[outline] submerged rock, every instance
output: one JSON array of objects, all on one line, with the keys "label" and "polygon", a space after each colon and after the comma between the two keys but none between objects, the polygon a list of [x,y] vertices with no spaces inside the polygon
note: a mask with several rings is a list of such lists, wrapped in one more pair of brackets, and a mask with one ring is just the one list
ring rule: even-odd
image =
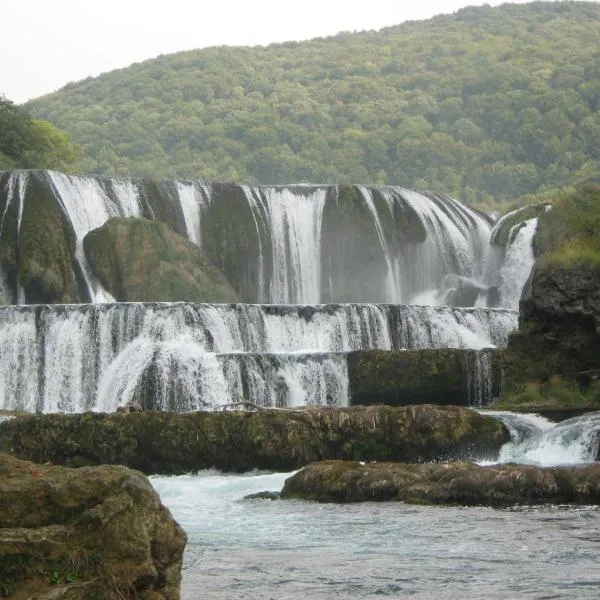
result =
[{"label": "submerged rock", "polygon": [[228,471],[241,472],[257,468],[286,471],[323,459],[419,461],[469,459],[494,459],[502,444],[509,440],[509,433],[500,421],[468,409],[452,406],[419,405],[399,407],[379,406],[338,409],[315,407],[297,410],[263,410],[252,412],[201,412],[189,413],[143,412],[123,414],[88,413],[71,415],[57,414],[23,416],[0,424],[0,449],[31,460],[76,466],[99,464],[122,464],[149,473],[183,473],[213,467]]},{"label": "submerged rock", "polygon": [[262,491],[244,496],[243,500],[253,500],[257,499],[274,500],[279,500],[281,496],[280,492],[266,491]]},{"label": "submerged rock", "polygon": [[178,600],[182,559],[186,540],[186,534],[173,519],[148,481],[141,473],[119,466],[107,466],[73,469],[26,462],[0,453],[0,595],[18,599],[26,598],[84,600],[95,598],[137,598],[151,600]]},{"label": "submerged rock", "polygon": [[421,504],[503,506],[519,504],[531,505],[544,504],[600,504],[600,464],[577,467],[565,467],[543,468],[526,465],[509,464],[490,466],[481,466],[466,462],[419,464],[384,463],[362,464],[358,462],[326,461],[309,465],[287,480],[281,493],[281,499],[301,499],[325,502],[399,501]]}]

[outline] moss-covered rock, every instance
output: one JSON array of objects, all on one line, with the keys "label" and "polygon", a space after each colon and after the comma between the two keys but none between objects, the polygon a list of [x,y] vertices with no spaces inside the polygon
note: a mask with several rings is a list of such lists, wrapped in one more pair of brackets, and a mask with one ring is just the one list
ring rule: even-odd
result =
[{"label": "moss-covered rock", "polygon": [[183,473],[211,467],[238,472],[258,468],[287,471],[322,459],[422,461],[467,458],[495,459],[502,444],[509,440],[509,433],[500,421],[465,408],[422,405],[402,407],[375,406],[340,409],[317,407],[304,410],[263,410],[251,413],[231,412],[163,413],[154,412],[106,414],[89,413],[74,415],[57,414],[24,416],[0,423],[0,448],[17,456],[36,461],[76,466],[102,464],[122,464],[149,473]]},{"label": "moss-covered rock", "polygon": [[13,203],[6,216],[7,220],[2,233],[3,238],[2,267],[11,279],[18,273],[18,283],[24,291],[27,303],[69,303],[78,301],[77,284],[73,269],[75,249],[75,234],[67,218],[63,215],[51,189],[40,172],[34,171],[28,173],[25,190],[25,198],[19,230],[17,208]]},{"label": "moss-covered rock", "polygon": [[120,466],[108,466],[73,469],[25,462],[0,453],[0,595],[20,600],[27,598],[86,600],[110,598],[135,598],[150,600],[177,600],[186,535],[173,519],[148,481],[142,474]]},{"label": "moss-covered rock", "polygon": [[102,284],[118,301],[180,301],[203,302],[233,302],[237,300],[237,294],[219,271],[208,259],[201,250],[173,231],[164,223],[144,219],[124,218],[113,218],[101,227],[90,232],[84,239],[84,248],[91,268]]},{"label": "moss-covered rock", "polygon": [[263,208],[257,204],[256,209],[258,215],[253,214],[242,187],[233,184],[215,183],[212,187],[212,200],[210,208],[201,223],[202,246],[207,255],[226,277],[230,281],[234,284],[242,302],[257,302],[264,301],[259,292],[260,283],[263,276],[268,282],[272,268],[272,254],[270,234],[267,229],[268,220]]},{"label": "moss-covered rock", "polygon": [[499,395],[500,382],[499,357],[497,350],[478,351],[446,348],[440,349],[383,351],[379,350],[357,351],[348,354],[348,369],[349,387],[353,404],[369,405],[373,404],[406,405],[423,403],[466,406],[487,403]]},{"label": "moss-covered rock", "polygon": [[327,461],[309,465],[287,480],[281,493],[281,499],[301,499],[325,502],[400,501],[419,504],[502,506],[548,504],[600,504],[600,464],[578,467],[541,468],[525,465],[480,466],[472,463],[448,463],[418,464],[374,463],[363,465],[358,462]]},{"label": "moss-covered rock", "polygon": [[600,395],[596,381],[600,374],[600,269],[587,265],[570,268],[550,263],[536,266],[529,295],[520,304],[519,331],[510,336],[508,347],[502,352],[502,363],[504,374],[502,401],[505,405],[525,403],[532,407],[537,405],[541,408],[587,406],[594,407],[600,405]]}]

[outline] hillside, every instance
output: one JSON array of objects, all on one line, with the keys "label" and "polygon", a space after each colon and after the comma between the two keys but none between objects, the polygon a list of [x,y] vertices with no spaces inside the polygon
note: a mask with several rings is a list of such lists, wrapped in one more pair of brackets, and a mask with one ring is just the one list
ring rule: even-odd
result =
[{"label": "hillside", "polygon": [[84,171],[89,173],[163,177],[186,177],[254,183],[327,182],[390,183],[412,188],[440,190],[472,203],[505,200],[578,181],[600,172],[600,4],[581,2],[536,2],[531,4],[470,8],[422,22],[409,22],[377,32],[343,33],[331,38],[261,47],[217,47],[163,56],[91,79],[69,85],[55,93],[28,103],[27,110],[68,131],[85,152]]}]

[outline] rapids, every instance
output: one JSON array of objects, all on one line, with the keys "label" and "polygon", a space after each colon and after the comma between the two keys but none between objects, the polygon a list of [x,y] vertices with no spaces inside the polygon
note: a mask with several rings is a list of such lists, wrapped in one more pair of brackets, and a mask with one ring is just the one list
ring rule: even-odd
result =
[{"label": "rapids", "polygon": [[[299,501],[243,500],[246,495],[265,490],[280,491],[288,474],[249,473],[235,476],[207,470],[196,475],[151,478],[154,487],[190,536],[184,559],[182,599],[304,598],[325,599],[399,598],[500,599],[528,598],[596,599],[600,589],[600,571],[597,566],[597,547],[600,542],[600,508],[559,506],[521,507],[499,510],[482,507],[444,507],[416,506],[394,503],[347,505],[328,505]],[[496,413],[509,427],[514,438],[503,448],[499,461],[535,462],[546,466],[590,461],[600,433],[600,413],[593,413],[556,424],[538,416]]]}]

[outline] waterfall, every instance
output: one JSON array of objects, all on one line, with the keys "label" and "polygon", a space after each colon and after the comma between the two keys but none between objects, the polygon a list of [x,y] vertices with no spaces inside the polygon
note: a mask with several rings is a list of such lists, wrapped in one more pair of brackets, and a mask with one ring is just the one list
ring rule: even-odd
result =
[{"label": "waterfall", "polygon": [[141,216],[141,207],[138,194],[134,185],[129,181],[112,180],[112,194],[102,187],[99,181],[93,178],[72,176],[50,171],[47,175],[56,191],[56,195],[64,214],[68,217],[76,236],[75,258],[84,276],[89,296],[93,302],[111,302],[115,299],[107,292],[93,275],[87,261],[83,247],[83,239],[90,231],[103,225],[109,218],[119,216],[130,216],[137,217]]},{"label": "waterfall", "polygon": [[511,462],[547,466],[582,464],[596,461],[600,443],[600,412],[595,412],[565,420],[557,424],[536,415],[523,415],[507,412],[485,412],[503,421],[511,433],[511,441],[503,446],[498,462],[503,463]]},{"label": "waterfall", "polygon": [[518,308],[521,293],[534,265],[535,260],[532,243],[537,227],[537,218],[533,218],[513,227],[510,232],[508,245],[505,251],[505,257],[500,272],[501,282],[499,290],[501,305],[507,308]]},{"label": "waterfall", "polygon": [[533,225],[520,229],[507,252],[507,264],[494,264],[493,276],[489,274],[491,261],[483,261],[491,236],[491,225],[478,213],[443,194],[419,193],[393,186],[243,186],[192,181],[160,182],[67,175],[49,171],[16,171],[2,175],[0,237],[10,206],[17,207],[19,223],[27,200],[27,179],[35,177],[37,186],[45,187],[73,228],[76,240],[75,261],[86,281],[89,297],[94,303],[112,300],[90,271],[83,249],[83,237],[113,217],[141,217],[161,219],[204,251],[223,272],[235,289],[244,289],[245,300],[272,303],[313,304],[323,302],[355,301],[437,305],[489,306],[488,281],[503,279],[505,285],[503,305],[513,307],[524,277],[514,277],[520,247],[525,247]]},{"label": "waterfall", "polygon": [[201,213],[205,212],[211,201],[211,194],[210,187],[206,184],[198,182],[175,182],[179,204],[181,207],[184,219],[187,239],[197,246],[201,247]]},{"label": "waterfall", "polygon": [[157,409],[198,410],[246,400],[265,406],[293,406],[305,403],[347,405],[349,396],[346,357],[348,351],[366,349],[433,348],[443,344],[457,348],[487,347],[503,344],[509,332],[516,327],[517,312],[497,309],[461,309],[449,307],[416,307],[392,305],[217,305],[178,303],[121,303],[115,304],[11,306],[0,307],[0,387],[3,391],[0,409],[9,410],[80,412],[86,410],[113,410],[131,400],[143,398],[146,405]]},{"label": "waterfall", "polygon": [[[272,274],[270,284],[260,281],[260,289],[269,289],[268,301],[272,303],[318,303],[321,298],[321,229],[326,190],[322,188],[314,190],[298,188],[292,189],[285,187],[258,188],[244,187],[244,191],[252,211],[259,238],[258,220],[266,218],[270,239],[272,262]],[[264,260],[260,247],[261,261]]]},{"label": "waterfall", "polygon": [[480,407],[490,403],[493,399],[493,384],[494,378],[490,351],[482,350],[467,355],[466,359],[468,396],[469,406]]}]

